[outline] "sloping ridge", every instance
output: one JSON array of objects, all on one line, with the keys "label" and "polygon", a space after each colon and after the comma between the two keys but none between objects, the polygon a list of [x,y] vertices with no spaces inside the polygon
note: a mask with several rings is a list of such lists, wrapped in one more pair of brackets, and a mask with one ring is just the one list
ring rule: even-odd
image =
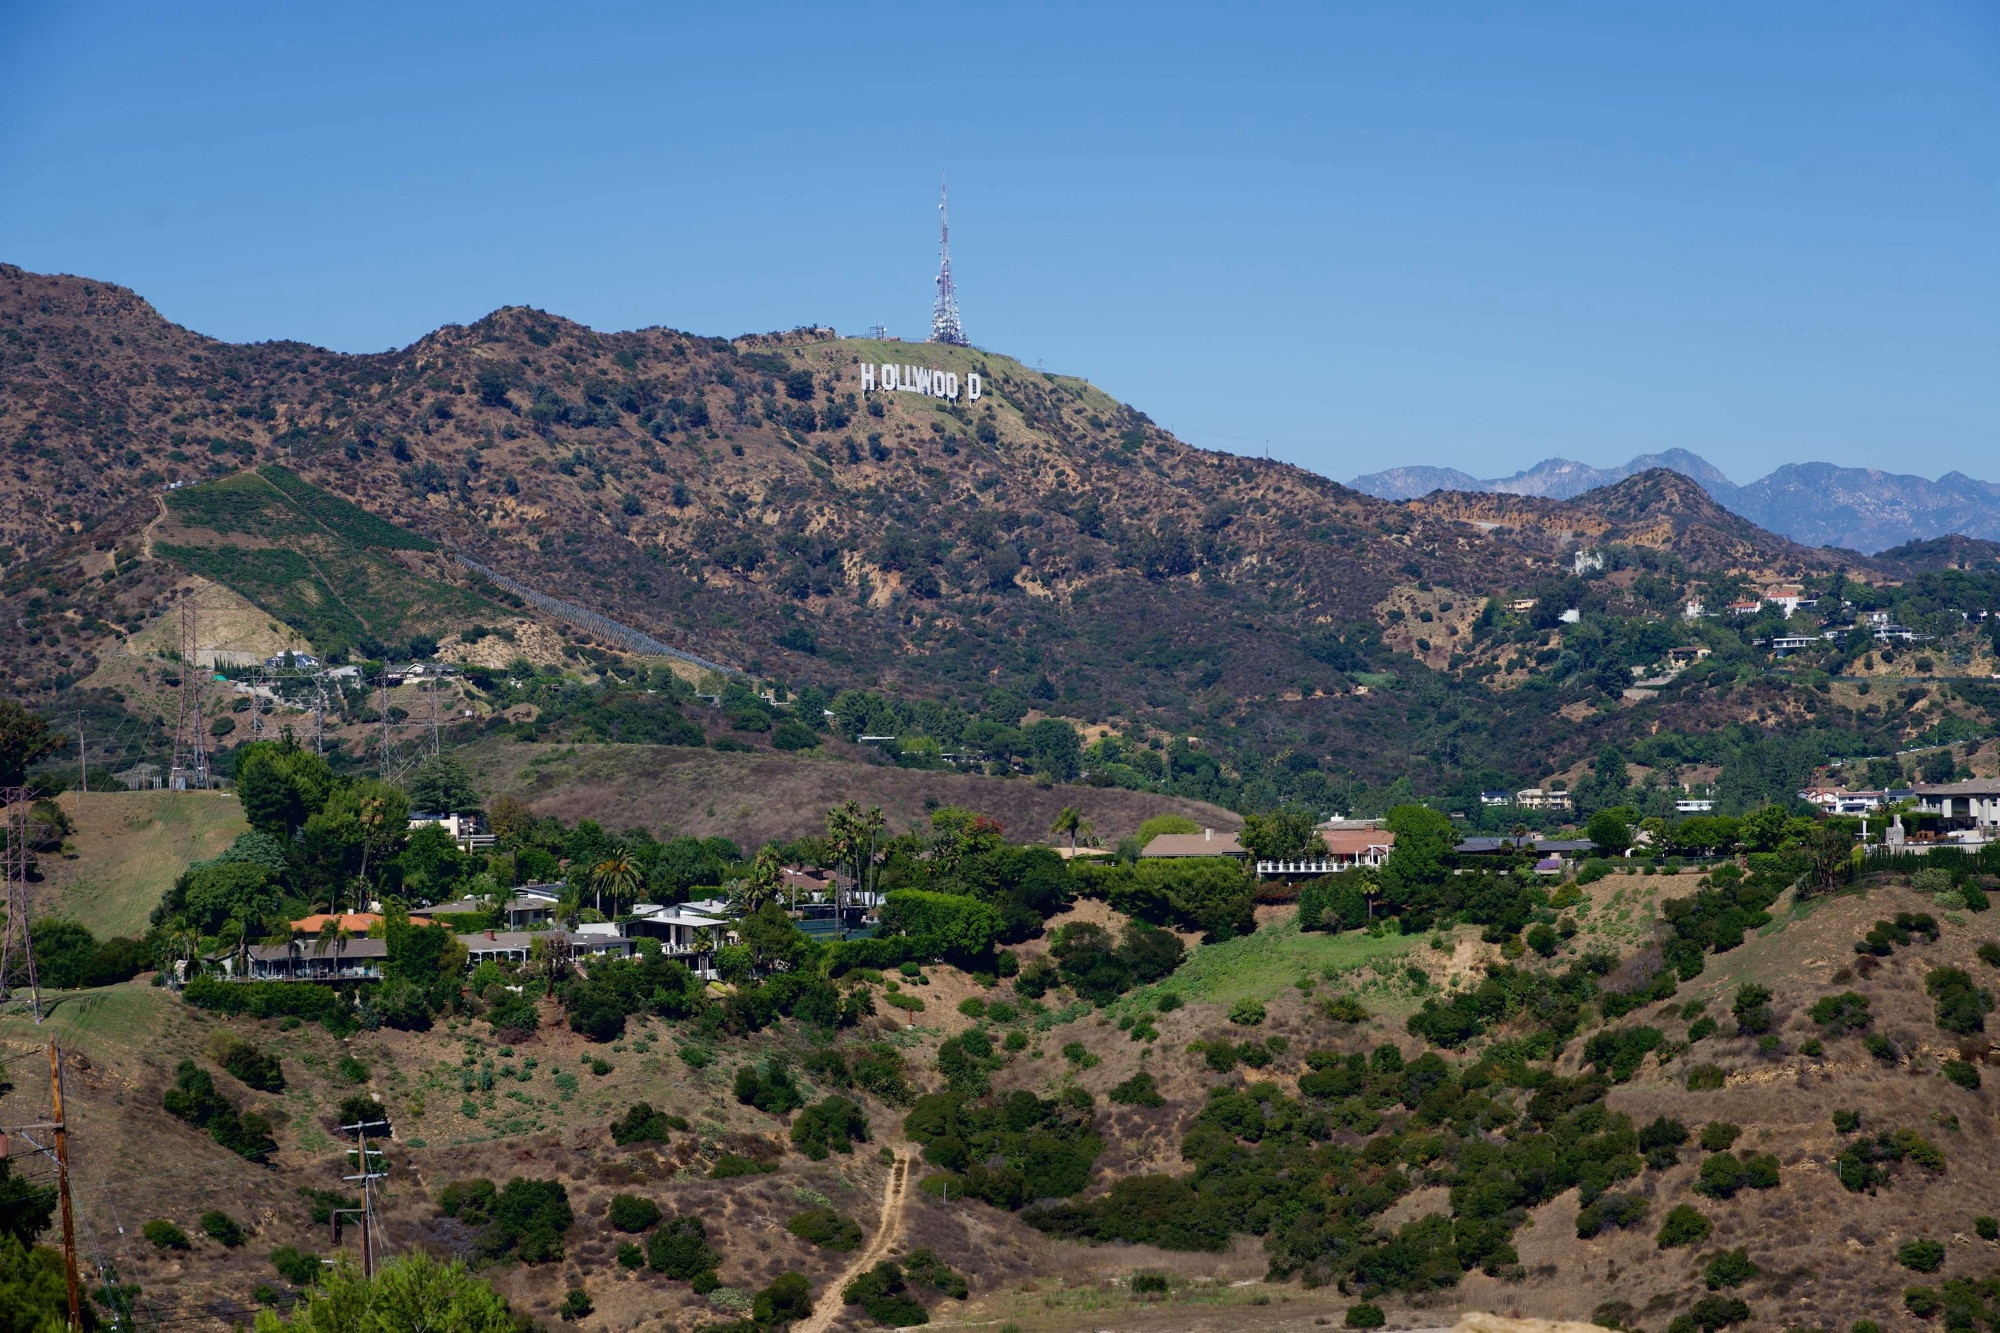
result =
[{"label": "sloping ridge", "polygon": [[454,560],[502,588],[521,597],[539,609],[619,645],[636,654],[667,657],[733,676],[746,675],[741,670],[675,648],[651,636],[576,604],[543,594],[454,550],[451,555]]}]

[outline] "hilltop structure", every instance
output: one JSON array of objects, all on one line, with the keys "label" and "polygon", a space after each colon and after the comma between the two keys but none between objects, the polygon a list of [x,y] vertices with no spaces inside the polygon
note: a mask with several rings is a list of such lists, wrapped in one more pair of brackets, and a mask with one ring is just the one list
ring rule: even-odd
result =
[{"label": "hilltop structure", "polygon": [[936,279],[937,293],[929,342],[959,346],[970,345],[961,326],[951,270],[947,207],[945,185],[941,179],[940,198],[940,269]]}]

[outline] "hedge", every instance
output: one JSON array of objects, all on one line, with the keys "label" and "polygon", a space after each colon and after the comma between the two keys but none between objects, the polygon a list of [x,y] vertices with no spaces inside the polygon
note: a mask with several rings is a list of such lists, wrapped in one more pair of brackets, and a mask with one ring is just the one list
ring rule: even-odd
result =
[{"label": "hedge", "polygon": [[293,1017],[315,1020],[334,1026],[351,1021],[351,1009],[346,999],[334,988],[316,983],[290,982],[233,982],[203,975],[191,980],[181,994],[186,1003],[216,1012],[260,1018]]}]

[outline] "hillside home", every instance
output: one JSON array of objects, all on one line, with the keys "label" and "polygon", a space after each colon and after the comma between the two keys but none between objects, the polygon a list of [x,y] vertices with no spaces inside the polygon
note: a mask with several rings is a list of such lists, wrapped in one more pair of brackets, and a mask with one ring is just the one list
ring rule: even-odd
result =
[{"label": "hillside home", "polygon": [[295,939],[287,944],[250,946],[247,951],[247,972],[238,978],[232,958],[223,958],[224,974],[235,980],[288,980],[326,982],[379,980],[385,973],[388,943],[382,939],[361,938],[344,940],[310,937]]},{"label": "hillside home", "polygon": [[1524,809],[1537,810],[1568,810],[1572,808],[1572,797],[1566,790],[1546,790],[1538,787],[1518,790],[1515,794],[1515,803]]},{"label": "hillside home", "polygon": [[1798,792],[1799,799],[1815,806],[1832,815],[1860,815],[1880,809],[1885,801],[1881,791],[1853,791],[1837,788],[1815,786]]},{"label": "hillside home", "polygon": [[1235,833],[1229,832],[1219,834],[1213,828],[1205,828],[1201,834],[1159,834],[1146,844],[1140,855],[1144,858],[1174,858],[1224,856],[1247,860],[1248,852],[1240,843]]},{"label": "hillside home", "polygon": [[1761,601],[1752,599],[1745,599],[1730,602],[1726,609],[1731,616],[1748,616],[1757,614],[1762,606]]},{"label": "hillside home", "polygon": [[[331,922],[337,929],[347,931],[352,938],[364,937],[386,924],[386,917],[373,911],[337,914],[317,913],[292,921],[289,927],[294,934],[317,935]],[[434,923],[429,916],[413,915],[409,919],[412,926],[428,926]]]},{"label": "hillside home", "polygon": [[414,831],[420,828],[434,826],[444,829],[454,840],[462,852],[470,853],[491,848],[496,844],[496,836],[481,829],[482,821],[478,815],[453,813],[437,814],[412,812],[408,820],[408,829]]},{"label": "hillside home", "polygon": [[1319,835],[1328,849],[1324,858],[1289,860],[1260,860],[1255,864],[1258,876],[1283,878],[1332,874],[1359,867],[1380,867],[1393,849],[1396,835],[1373,827],[1363,828],[1321,829]]},{"label": "hillside home", "polygon": [[1506,790],[1482,790],[1479,794],[1480,804],[1484,807],[1492,808],[1497,807],[1504,807],[1513,803],[1514,799],[1514,793]]},{"label": "hillside home", "polygon": [[1689,798],[1676,799],[1675,808],[1677,814],[1709,814],[1713,812],[1715,803],[1712,798]]},{"label": "hillside home", "polygon": [[2000,779],[1984,778],[1944,784],[1918,784],[1915,788],[1916,814],[1934,818],[1944,831],[1971,829],[1990,831],[2000,827]]},{"label": "hillside home", "polygon": [[1762,595],[1762,601],[1776,606],[1787,618],[1802,608],[1811,608],[1816,606],[1816,599],[1806,598],[1803,588],[1793,585],[1782,585],[1765,589]]}]

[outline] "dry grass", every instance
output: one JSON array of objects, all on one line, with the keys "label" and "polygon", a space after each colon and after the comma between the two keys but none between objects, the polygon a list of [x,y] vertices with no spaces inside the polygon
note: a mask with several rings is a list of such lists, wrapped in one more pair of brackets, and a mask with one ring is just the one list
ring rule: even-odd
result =
[{"label": "dry grass", "polygon": [[998,818],[1015,840],[1043,839],[1056,814],[1066,805],[1078,805],[1095,826],[1097,840],[1107,845],[1133,833],[1150,816],[1176,812],[1207,826],[1233,830],[1241,818],[1219,807],[1185,799],[1114,789],[1041,784],[1029,779],[996,779],[956,773],[917,771],[820,755],[744,754],[699,749],[606,744],[562,746],[483,742],[461,752],[487,793],[515,793],[537,813],[572,820],[588,817],[613,830],[637,826],[654,831],[728,838],[747,848],[821,832],[825,811],[847,799],[882,808],[894,831],[926,823],[934,805],[965,805]]},{"label": "dry grass", "polygon": [[149,915],[179,873],[191,862],[215,857],[248,827],[235,795],[216,792],[65,792],[57,798],[77,829],[69,842],[75,857],[44,857],[42,898],[52,912],[80,922],[100,938],[143,934]]}]

